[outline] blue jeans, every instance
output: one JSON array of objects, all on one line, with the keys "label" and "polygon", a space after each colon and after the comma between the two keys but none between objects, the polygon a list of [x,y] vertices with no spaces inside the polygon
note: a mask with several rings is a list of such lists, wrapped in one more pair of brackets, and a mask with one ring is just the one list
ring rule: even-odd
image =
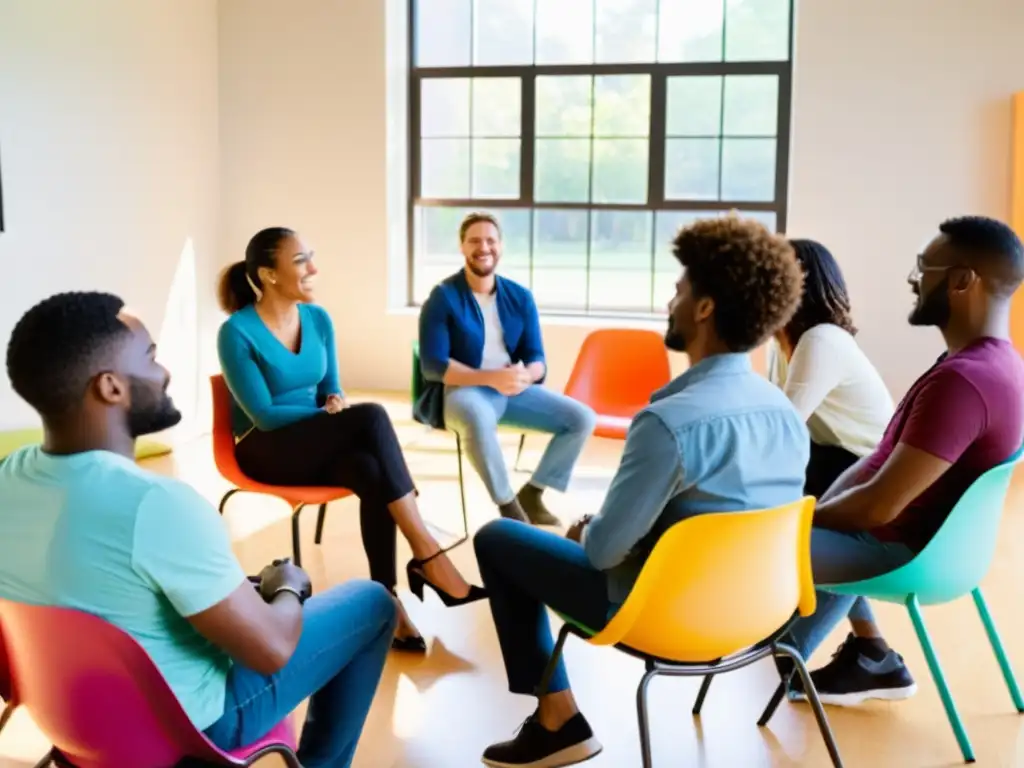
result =
[{"label": "blue jeans", "polygon": [[224,715],[204,732],[217,747],[227,750],[256,742],[307,698],[311,698],[298,749],[298,758],[305,768],[341,768],[350,766],[388,654],[398,614],[391,594],[378,583],[360,580],[343,584],[310,598],[304,606],[302,634],[290,661],[274,675],[262,675],[236,664],[229,672]]},{"label": "blue jeans", "polygon": [[[850,533],[813,527],[811,539],[811,556],[814,581],[819,584],[834,584],[872,578],[897,569],[911,560],[915,553],[904,544],[883,542],[864,532]],[[855,621],[875,621],[866,597],[831,593],[820,589],[816,591],[817,606],[814,614],[798,620],[790,632],[792,642],[805,660],[810,656],[838,623],[847,617]]]},{"label": "blue jeans", "polygon": [[[545,605],[596,631],[604,627],[612,614],[613,608],[609,601],[605,574],[591,565],[581,545],[559,535],[515,520],[497,518],[483,526],[474,537],[474,547],[482,580],[488,592],[491,611],[506,669],[509,689],[513,694],[534,695],[553,652],[554,642]],[[569,685],[564,663],[560,659],[546,692],[557,692],[567,689]]]},{"label": "blue jeans", "polygon": [[470,462],[483,481],[494,503],[500,505],[511,502],[515,498],[497,435],[498,424],[553,434],[531,481],[537,487],[566,491],[575,464],[596,424],[596,415],[591,408],[571,398],[534,384],[516,396],[507,397],[489,387],[454,387],[445,389],[444,414],[446,426],[459,435]]}]

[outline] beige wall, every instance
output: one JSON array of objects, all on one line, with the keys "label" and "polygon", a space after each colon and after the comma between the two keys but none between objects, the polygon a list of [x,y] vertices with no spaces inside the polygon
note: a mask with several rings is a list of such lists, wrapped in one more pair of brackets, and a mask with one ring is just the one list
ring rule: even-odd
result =
[{"label": "beige wall", "polygon": [[[5,343],[15,322],[27,308],[48,294],[71,289],[101,289],[119,293],[145,318],[175,374],[174,394],[191,416],[194,412],[197,383],[197,336],[214,321],[209,300],[197,297],[196,275],[206,284],[214,267],[217,205],[217,74],[216,7],[210,0],[0,0],[0,155],[7,231],[0,235],[0,254],[5,288],[0,310],[0,336]],[[0,376],[0,427],[32,425],[36,417],[10,389],[6,373]]]},{"label": "beige wall", "polygon": [[[837,254],[851,285],[862,343],[898,395],[941,349],[935,331],[910,329],[904,321],[911,302],[905,279],[916,252],[943,217],[970,212],[1009,216],[1009,97],[1024,86],[1024,5],[1017,0],[906,0],[803,0],[798,6],[790,204],[791,233],[823,239]],[[389,275],[401,278],[404,255],[404,114],[402,0],[306,0],[288,4],[265,0],[220,0],[223,243],[236,257],[257,227],[283,222],[300,228],[317,249],[323,276],[320,298],[335,318],[346,385],[405,388],[409,376],[408,347],[416,332],[415,313],[389,310],[389,293],[403,295]],[[583,336],[599,321],[547,322],[544,329],[555,386],[564,382]]]}]

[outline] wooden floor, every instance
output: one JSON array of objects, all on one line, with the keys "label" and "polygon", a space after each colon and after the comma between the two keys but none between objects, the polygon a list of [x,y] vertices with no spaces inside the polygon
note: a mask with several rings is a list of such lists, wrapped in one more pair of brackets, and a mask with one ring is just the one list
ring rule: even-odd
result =
[{"label": "wooden floor", "polygon": [[[500,654],[486,603],[446,610],[431,594],[420,604],[400,582],[400,596],[431,647],[426,658],[391,654],[354,763],[359,768],[458,768],[480,764],[479,755],[486,744],[509,737],[532,710],[533,701],[507,693]],[[700,681],[687,679],[658,679],[650,688],[654,765],[729,768],[763,766],[827,766],[829,760],[807,705],[783,703],[769,727],[759,730],[755,721],[778,680],[768,660],[716,679],[699,720],[689,714]],[[959,766],[961,757],[905,611],[883,604],[876,611],[891,643],[904,655],[919,684],[917,696],[907,702],[874,704],[854,710],[827,708],[846,766]],[[1024,766],[1024,718],[1015,712],[970,599],[924,612],[981,766]],[[612,650],[592,648],[570,638],[566,660],[577,697],[605,750],[589,767],[622,768],[640,765],[634,696],[642,665]],[[393,417],[419,488],[422,513],[440,531],[455,532],[461,524],[454,440],[448,434],[426,431],[411,421],[408,403],[397,397],[382,397]],[[1024,585],[1020,567],[1024,546],[1023,483],[1016,482],[1008,505],[996,560],[983,588],[1008,650],[1024,680]],[[322,546],[313,545],[314,509],[303,518],[303,557],[317,589],[368,573],[358,534],[357,501],[348,499],[330,507]],[[254,574],[272,558],[290,554],[288,510],[282,502],[240,494],[229,502],[226,518],[244,568]],[[596,511],[617,465],[621,444],[594,438],[582,458],[569,493],[552,496],[549,505],[567,524],[583,513]],[[153,470],[183,477],[215,504],[228,486],[215,474],[208,439],[201,439],[149,464]],[[22,711],[0,735],[0,768],[30,768],[49,745]],[[467,473],[472,529],[495,515],[477,478]],[[456,549],[455,560],[465,575],[479,581],[470,545]],[[812,660],[812,668],[825,663],[847,629],[839,628]],[[522,465],[534,466],[544,443],[539,437],[528,439]],[[511,433],[503,437],[511,466],[518,438]],[[409,558],[408,549],[400,542],[399,563]],[[281,764],[273,758],[260,762],[261,767]]]}]

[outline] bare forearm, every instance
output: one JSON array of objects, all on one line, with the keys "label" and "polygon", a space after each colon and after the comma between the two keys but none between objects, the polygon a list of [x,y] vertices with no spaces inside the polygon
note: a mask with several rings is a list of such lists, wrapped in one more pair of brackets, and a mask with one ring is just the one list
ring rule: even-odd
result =
[{"label": "bare forearm", "polygon": [[819,505],[830,501],[854,487],[857,478],[870,457],[862,457],[841,474],[832,484],[822,496],[819,500]]},{"label": "bare forearm", "polygon": [[448,366],[443,379],[443,384],[451,386],[490,386],[493,380],[493,372],[474,369],[455,360],[449,360]]},{"label": "bare forearm", "polygon": [[301,636],[303,621],[303,608],[298,598],[292,592],[281,592],[268,604],[272,615],[272,628],[270,634],[274,640],[274,655],[280,666],[284,666],[293,654]]}]

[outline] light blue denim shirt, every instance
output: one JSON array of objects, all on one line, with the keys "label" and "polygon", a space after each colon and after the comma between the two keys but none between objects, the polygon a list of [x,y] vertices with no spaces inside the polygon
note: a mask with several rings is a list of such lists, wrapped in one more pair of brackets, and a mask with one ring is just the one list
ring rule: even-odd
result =
[{"label": "light blue denim shirt", "polygon": [[696,514],[767,508],[802,498],[809,453],[809,435],[805,424],[783,391],[752,370],[748,354],[723,354],[704,359],[652,396],[650,404],[636,416],[629,429],[621,462],[599,514],[587,525],[582,543],[593,566],[607,573],[610,601],[617,606],[625,600],[655,542],[672,524]]}]

